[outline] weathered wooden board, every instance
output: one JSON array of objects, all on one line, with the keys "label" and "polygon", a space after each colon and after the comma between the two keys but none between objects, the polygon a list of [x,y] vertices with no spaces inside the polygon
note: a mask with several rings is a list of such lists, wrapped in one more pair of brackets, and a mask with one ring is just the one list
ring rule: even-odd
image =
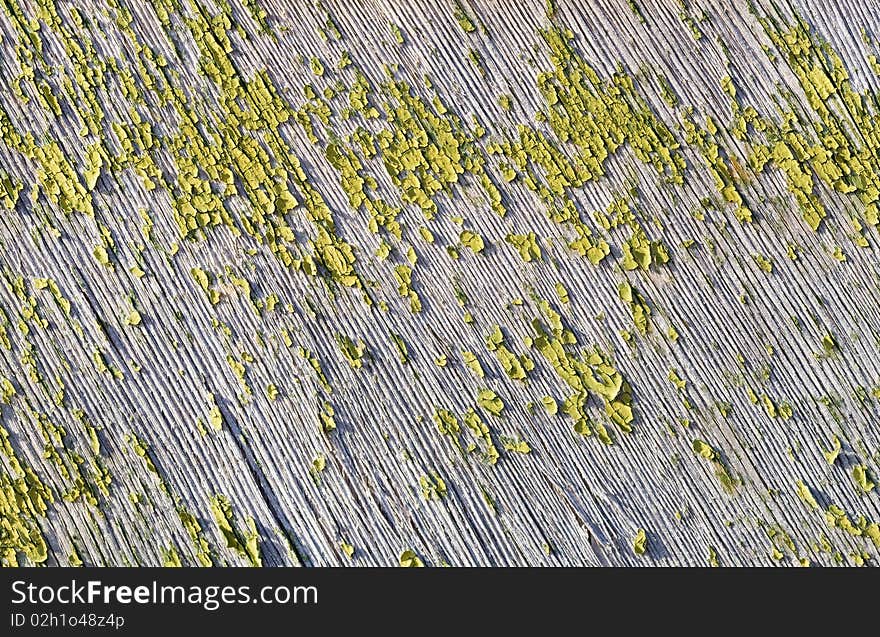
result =
[{"label": "weathered wooden board", "polygon": [[168,0],[9,0],[0,16],[0,426],[0,541],[3,564],[522,565],[774,565],[871,563],[880,550],[880,427],[880,296],[877,229],[880,192],[880,6],[871,2],[607,0],[540,2],[340,2]]}]

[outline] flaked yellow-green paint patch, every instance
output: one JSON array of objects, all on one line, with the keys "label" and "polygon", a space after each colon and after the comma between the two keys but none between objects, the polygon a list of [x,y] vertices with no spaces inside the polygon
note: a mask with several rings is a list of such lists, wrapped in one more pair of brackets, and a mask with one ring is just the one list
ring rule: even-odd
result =
[{"label": "flaked yellow-green paint patch", "polygon": [[211,500],[211,511],[215,521],[228,547],[234,550],[240,555],[248,560],[253,567],[262,566],[259,544],[260,538],[257,532],[254,519],[248,515],[245,519],[243,529],[238,528],[236,517],[229,499],[222,495],[216,495]]},{"label": "flaked yellow-green paint patch", "polygon": [[633,540],[633,548],[634,552],[638,555],[642,555],[646,554],[648,541],[646,531],[643,529],[639,529],[636,535]]},{"label": "flaked yellow-green paint patch", "polygon": [[424,564],[420,557],[411,549],[405,549],[400,555],[398,561],[400,567],[423,567]]}]

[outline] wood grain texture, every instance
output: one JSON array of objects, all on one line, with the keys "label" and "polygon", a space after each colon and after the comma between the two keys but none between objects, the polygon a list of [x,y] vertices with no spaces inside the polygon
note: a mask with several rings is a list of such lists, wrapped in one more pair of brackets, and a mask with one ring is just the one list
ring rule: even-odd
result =
[{"label": "wood grain texture", "polygon": [[[870,113],[879,113],[880,77],[871,63],[880,9],[870,2],[607,0],[551,3],[465,2],[260,2],[270,34],[244,3],[79,1],[56,3],[62,26],[22,29],[10,10],[0,16],[0,103],[14,131],[33,133],[33,148],[55,143],[85,187],[89,145],[102,142],[119,155],[152,156],[166,184],[150,189],[132,165],[113,170],[106,161],[88,197],[94,212],[65,211],[38,156],[16,148],[8,129],[0,146],[0,175],[24,186],[0,217],[0,320],[5,326],[0,373],[14,387],[0,407],[8,442],[0,466],[9,485],[0,536],[21,564],[31,563],[20,548],[45,540],[47,565],[249,564],[256,560],[243,548],[252,518],[261,565],[394,565],[410,549],[427,565],[836,565],[877,561],[880,543],[868,526],[880,520],[880,489],[867,487],[880,473],[877,388],[880,381],[880,297],[877,230],[864,220],[871,201],[812,178],[810,189],[827,214],[817,232],[806,223],[783,169],[755,170],[747,161],[764,133],[752,123],[743,140],[732,134],[733,109],[723,79],[732,78],[739,102],[770,123],[797,112],[791,129],[819,137],[811,122],[820,120],[789,56],[770,38],[802,20],[838,57]],[[292,110],[340,82],[326,126],[312,113],[316,142],[295,118],[251,134],[267,147],[277,132],[329,209],[337,236],[354,247],[361,290],[289,267],[239,222],[255,208],[236,174],[237,195],[220,196],[233,222],[183,236],[174,211],[182,163],[169,148],[182,119],[173,102],[143,83],[149,71],[186,94],[209,146],[235,147],[210,133],[223,122],[223,88],[210,78],[195,32],[195,17],[227,13],[239,26],[227,26],[235,75],[250,81],[262,70]],[[677,140],[685,177],[677,184],[637,157],[632,139],[609,154],[602,174],[562,194],[612,250],[597,266],[567,246],[576,238],[520,174],[508,183],[491,144],[517,139],[519,125],[543,132],[571,158],[579,152],[535,115],[550,108],[535,79],[555,67],[540,31],[553,25],[572,30],[574,50],[606,82],[617,73],[633,79],[632,94]],[[496,215],[479,177],[469,170],[436,194],[434,218],[405,200],[379,157],[364,163],[377,195],[400,209],[401,239],[370,231],[368,213],[353,207],[326,152],[331,143],[357,148],[350,134],[388,129],[388,77],[404,80],[429,104],[436,95],[467,131],[501,194],[506,216]],[[540,298],[548,301],[579,343],[571,351],[601,350],[632,388],[633,432],[614,427],[595,395],[587,405],[591,420],[606,426],[614,444],[575,432],[572,418],[544,410],[543,396],[562,403],[572,390],[527,338],[535,339]],[[685,119],[706,127],[707,116],[717,123],[718,145],[751,210],[752,222],[737,221],[696,144],[686,142]],[[669,261],[646,269],[621,267],[629,229],[603,229],[593,213],[626,199],[638,226],[668,249]],[[88,64],[115,58],[94,94],[103,133],[81,135],[86,99],[70,42],[79,43]],[[378,119],[344,115],[354,70],[336,68],[344,51],[369,84]],[[838,90],[824,100],[858,150],[878,143]],[[309,253],[317,231],[300,185],[287,220],[300,254]],[[497,324],[510,350],[535,362],[524,380],[511,379],[485,341]],[[111,124],[132,121],[134,111],[160,141],[152,150],[127,150]],[[462,418],[469,408],[479,414],[501,456],[490,464]],[[627,281],[651,308],[650,328],[641,334],[619,288]],[[526,263],[505,237],[534,232],[542,257]],[[448,409],[461,423],[461,446],[437,429],[435,411]],[[410,265],[420,313],[398,292],[398,265]],[[44,512],[28,498],[27,466],[52,496]],[[337,335],[366,345],[359,369],[345,359]],[[479,391],[489,388],[505,403],[500,417],[478,406]],[[215,511],[218,496],[227,497],[234,519],[226,535]],[[487,247],[478,253],[460,246],[463,228],[480,235]],[[30,19],[53,3],[13,2]],[[150,67],[138,47],[146,44],[167,63]],[[463,361],[473,351],[486,373],[481,380]],[[194,268],[207,272],[218,303],[200,285]],[[32,36],[41,42],[40,58],[21,54]],[[843,450],[831,464],[824,456],[836,435]],[[640,528],[646,531],[646,551],[639,555],[632,544]],[[714,449],[714,460],[694,452],[695,439]],[[58,98],[58,115],[40,94],[42,85]],[[90,23],[78,28],[68,10],[75,5]],[[728,490],[715,472],[720,466],[736,483]],[[386,260],[375,256],[385,239],[394,249]],[[336,429],[321,429],[330,405]],[[475,29],[463,28],[455,12],[464,12]],[[405,364],[392,334],[406,344]],[[126,89],[126,70],[141,96]],[[835,165],[854,166],[840,153]]]}]

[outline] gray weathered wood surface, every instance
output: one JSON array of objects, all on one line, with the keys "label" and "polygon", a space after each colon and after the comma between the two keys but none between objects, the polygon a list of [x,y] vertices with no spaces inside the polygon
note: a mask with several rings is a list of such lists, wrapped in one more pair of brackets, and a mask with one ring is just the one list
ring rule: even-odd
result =
[{"label": "gray weathered wood surface", "polygon": [[[326,154],[330,128],[341,139],[356,128],[335,105],[331,126],[316,124],[317,144],[293,118],[278,128],[333,214],[339,235],[353,245],[371,296],[285,266],[266,244],[223,225],[184,240],[166,189],[147,189],[135,170],[102,171],[89,195],[95,214],[66,213],[37,184],[38,162],[0,141],[0,173],[23,182],[20,197],[0,215],[0,305],[8,341],[0,350],[0,374],[15,388],[0,407],[9,444],[0,462],[7,484],[20,483],[28,466],[53,497],[43,513],[20,503],[4,505],[1,533],[6,547],[46,544],[45,564],[138,565],[199,564],[200,545],[213,564],[249,564],[248,552],[229,545],[210,506],[218,494],[228,498],[239,540],[252,517],[262,565],[393,565],[410,549],[427,565],[708,565],[712,555],[720,565],[849,564],[878,559],[869,531],[851,532],[829,523],[829,506],[838,505],[855,525],[880,521],[880,490],[860,488],[852,467],[864,465],[867,485],[878,476],[880,433],[874,388],[880,383],[880,297],[877,231],[864,221],[865,202],[815,181],[813,190],[828,212],[818,232],[806,224],[781,170],[748,168],[749,144],[724,131],[733,116],[721,79],[732,77],[740,101],[770,120],[788,103],[810,110],[803,86],[758,19],[768,16],[782,28],[799,17],[841,57],[854,89],[876,95],[880,81],[867,56],[879,53],[880,6],[872,2],[754,2],[635,0],[642,17],[624,0],[559,1],[549,16],[544,2],[467,1],[459,6],[478,27],[469,33],[456,19],[454,2],[259,0],[275,38],[263,33],[247,7],[233,0],[231,12],[248,39],[229,29],[236,72],[249,79],[262,68],[294,109],[305,105],[304,84],[320,92],[345,75],[335,67],[344,50],[377,90],[389,69],[429,102],[435,94],[470,128],[476,118],[488,131],[482,147],[525,124],[549,131],[534,115],[548,108],[535,79],[553,66],[539,30],[553,24],[573,31],[575,49],[603,80],[623,68],[650,109],[671,130],[687,163],[683,184],[669,183],[625,144],[607,159],[604,176],[565,192],[585,220],[635,188],[629,200],[647,234],[669,248],[670,262],[645,270],[620,267],[625,232],[592,227],[611,244],[611,254],[596,267],[566,246],[573,234],[549,218],[546,206],[519,178],[508,184],[489,160],[507,215],[493,213],[478,179],[467,176],[436,200],[439,212],[430,221],[415,205],[402,205],[403,238],[386,261],[375,257],[381,238],[368,230],[366,212],[353,209]],[[575,432],[571,417],[544,411],[542,396],[562,402],[571,391],[539,352],[523,343],[540,313],[535,298],[547,299],[581,344],[605,351],[632,388],[633,432],[624,433],[591,401],[591,418],[606,425],[614,444]],[[120,7],[131,11],[130,29],[175,71],[177,85],[212,104],[218,88],[199,69],[199,51],[183,19],[170,37],[156,16],[173,2],[57,2],[67,33],[140,78],[134,41],[117,25]],[[39,102],[40,85],[64,96],[63,70],[75,68],[59,34],[43,22],[36,78],[20,80],[27,104],[15,93],[23,68],[15,46],[25,40],[8,12],[0,15],[0,103],[19,133],[32,132],[36,145],[55,139],[85,185],[88,145],[94,142],[63,97],[59,117]],[[694,122],[717,121],[725,154],[740,157],[752,222],[739,223],[681,126],[690,106]],[[461,417],[475,407],[501,455],[495,464],[454,445],[432,419],[438,407]],[[497,323],[512,351],[535,360],[526,380],[510,379],[485,341]],[[109,134],[112,121],[131,121],[131,101],[114,74],[97,95]],[[157,136],[173,135],[178,119],[150,94],[137,110]],[[417,314],[398,292],[393,267],[407,262],[407,247],[414,247],[413,286],[424,307]],[[628,280],[651,307],[651,330],[641,334],[618,290]],[[504,236],[532,232],[537,236],[543,258],[526,264]],[[457,260],[444,247],[460,243],[456,215],[488,245],[479,255],[460,247]],[[716,464],[694,452],[695,439],[711,444],[736,484],[727,490],[715,473]],[[377,193],[401,206],[400,194],[378,162],[371,163]],[[348,364],[335,335],[366,343],[362,368]],[[500,417],[476,408],[478,392],[490,387],[506,404]],[[315,233],[299,207],[289,215],[301,246]],[[220,14],[219,4],[181,1],[178,15]],[[191,272],[196,267],[210,274],[221,298],[214,305]],[[419,478],[435,475],[445,483],[446,494],[426,498]],[[95,255],[103,227],[112,239],[108,268]],[[463,362],[462,351],[473,351],[487,374],[480,380]],[[50,279],[70,305],[69,316],[39,279]],[[67,12],[75,5],[92,23],[78,31]],[[320,414],[330,402],[336,429],[323,432]],[[178,513],[188,510],[200,528],[195,541]],[[831,465],[823,455],[837,435],[843,447]],[[319,360],[330,392],[298,347]],[[798,496],[798,480],[816,497],[817,509]],[[409,360],[403,365],[391,333],[405,341]],[[639,529],[647,532],[644,556],[632,548]],[[529,454],[504,448],[504,440],[527,442]],[[249,204],[240,196],[225,202],[235,215]],[[320,36],[331,16],[342,38]],[[664,100],[662,76],[678,99],[674,107]],[[249,295],[224,274],[228,270],[251,285]],[[14,2],[33,17],[43,2]],[[564,284],[571,302],[560,303],[555,283]],[[148,210],[154,228],[148,237],[140,210]],[[211,427],[212,395],[223,421]],[[309,67],[313,56],[326,68],[319,78]],[[429,227],[435,243],[420,238],[420,226]],[[171,160],[159,160],[169,177],[175,173]],[[227,359],[245,366],[242,380]],[[773,263],[765,273],[755,255]],[[467,55],[476,50],[484,72]]]}]

